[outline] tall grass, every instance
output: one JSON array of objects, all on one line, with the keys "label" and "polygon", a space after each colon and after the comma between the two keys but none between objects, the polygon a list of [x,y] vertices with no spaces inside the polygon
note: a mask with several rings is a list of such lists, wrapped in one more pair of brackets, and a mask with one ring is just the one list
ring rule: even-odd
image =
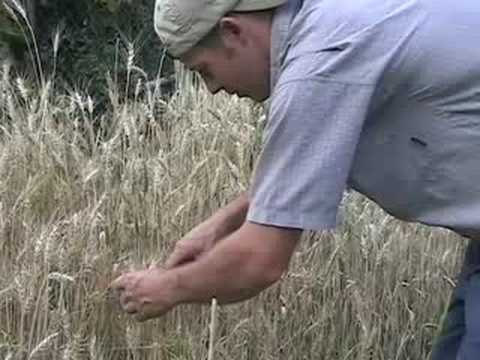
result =
[{"label": "tall grass", "polygon": [[160,95],[159,87],[140,81],[128,87],[121,97],[117,84],[111,84],[111,113],[95,116],[93,99],[79,91],[59,93],[50,81],[42,81],[40,89],[12,76],[5,65],[0,72],[0,359],[207,359],[332,359],[399,360],[427,358],[435,334],[448,301],[464,244],[462,240],[447,232],[395,221],[372,203],[353,192],[347,193],[342,208],[344,218],[337,231],[318,234],[306,232],[293,258],[291,268],[281,281],[257,298],[241,304],[217,308],[215,347],[209,345],[209,307],[182,306],[163,318],[141,324],[134,323],[121,312],[105,286],[122,271],[142,267],[154,260],[164,259],[177,241],[194,226],[248,187],[255,160],[261,145],[261,137],[265,116],[262,107],[237,98],[220,95],[212,97],[187,74],[179,76],[177,93],[168,101]]},{"label": "tall grass", "polygon": [[[58,94],[48,84],[40,90],[31,89],[20,79],[12,79],[6,71],[1,73],[0,94],[0,359],[202,359],[207,357],[209,308],[197,306],[184,306],[163,318],[143,324],[136,324],[120,313],[105,287],[121,270],[143,266],[153,260],[164,258],[178,240],[196,224],[248,187],[254,161],[261,144],[261,129],[265,119],[262,108],[245,101],[220,95],[213,98],[202,88],[180,83],[179,93],[167,102],[144,87],[135,99],[125,101],[113,100],[113,113],[93,122],[91,99],[82,93]],[[294,257],[290,271],[282,281],[257,298],[242,304],[219,308],[215,359],[425,359],[450,294],[463,242],[447,232],[398,222],[355,193],[347,193],[343,207],[344,219],[338,231],[320,234],[306,233]]]}]

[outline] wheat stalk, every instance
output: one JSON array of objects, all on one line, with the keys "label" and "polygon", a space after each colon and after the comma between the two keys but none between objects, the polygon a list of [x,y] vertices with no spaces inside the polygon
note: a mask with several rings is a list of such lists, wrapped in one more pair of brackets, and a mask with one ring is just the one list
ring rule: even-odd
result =
[{"label": "wheat stalk", "polygon": [[59,334],[58,332],[51,334],[41,341],[30,353],[28,357],[28,360],[32,359],[38,354],[46,350],[46,349],[51,341],[55,339]]},{"label": "wheat stalk", "polygon": [[217,321],[218,321],[217,316],[217,302],[216,298],[213,298],[211,302],[211,311],[209,329],[209,343],[207,360],[213,360],[214,358],[214,354],[216,337]]},{"label": "wheat stalk", "polygon": [[[38,79],[40,85],[44,87],[45,81],[41,60],[40,54],[34,30],[26,12],[24,8],[21,3],[17,0],[9,0],[10,4],[3,2],[4,8],[9,12],[20,27],[22,32],[26,39],[30,35],[33,45],[33,49],[30,53],[32,61],[36,68]],[[23,21],[27,28],[28,32],[24,30],[23,24],[19,20],[15,15],[16,10],[21,16]],[[29,42],[27,40],[27,45],[29,48],[31,50]]]}]

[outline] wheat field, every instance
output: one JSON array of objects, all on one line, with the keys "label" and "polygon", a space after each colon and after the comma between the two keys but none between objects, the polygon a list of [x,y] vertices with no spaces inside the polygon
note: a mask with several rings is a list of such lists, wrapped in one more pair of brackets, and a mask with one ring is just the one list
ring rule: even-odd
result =
[{"label": "wheat field", "polygon": [[175,243],[194,226],[248,187],[256,156],[261,148],[262,128],[266,120],[263,106],[221,94],[213,97],[187,75],[179,76],[179,91],[168,100],[159,95],[158,90],[138,81],[127,98],[113,84],[110,92],[111,112],[100,116],[95,113],[93,100],[82,91],[61,92],[48,80],[39,89],[13,76],[5,65],[0,73],[0,359],[182,360],[206,359],[209,347],[215,359],[291,359],[388,360],[426,359],[448,302],[465,243],[462,239],[446,231],[396,221],[372,203],[353,192],[346,193],[342,208],[343,217],[337,230],[326,233],[305,233],[292,261],[290,270],[281,281],[258,297],[244,303],[217,308],[216,342],[209,343],[210,310],[208,306],[191,305],[179,307],[165,317],[139,324],[122,314],[105,286],[121,271],[144,267],[152,261],[165,259]]}]

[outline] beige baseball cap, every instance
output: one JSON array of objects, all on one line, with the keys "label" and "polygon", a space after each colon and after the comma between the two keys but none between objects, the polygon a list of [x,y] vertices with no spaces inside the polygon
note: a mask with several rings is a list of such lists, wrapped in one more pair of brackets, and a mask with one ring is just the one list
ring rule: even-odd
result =
[{"label": "beige baseball cap", "polygon": [[289,0],[156,0],[154,15],[154,23],[155,29],[167,51],[173,56],[177,58],[192,48],[205,36],[209,33],[223,16],[231,11],[240,12],[256,11],[265,10],[278,7]]}]

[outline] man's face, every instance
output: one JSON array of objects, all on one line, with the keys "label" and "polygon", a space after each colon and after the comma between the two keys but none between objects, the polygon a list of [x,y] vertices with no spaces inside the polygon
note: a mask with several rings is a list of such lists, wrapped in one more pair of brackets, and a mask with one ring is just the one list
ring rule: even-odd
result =
[{"label": "man's face", "polygon": [[192,50],[191,55],[188,60],[183,63],[190,69],[197,72],[203,79],[209,91],[214,94],[223,89],[230,94],[235,94],[241,97],[249,97],[257,101],[262,101],[269,97],[270,93],[270,86],[269,65],[260,59],[255,62],[255,54],[250,54],[232,51],[223,47],[217,48],[200,48]]},{"label": "man's face", "polygon": [[[218,46],[212,47],[196,47],[180,58],[187,68],[199,73],[210,92],[214,94],[223,89],[230,94],[235,94],[241,97],[249,97],[257,101],[265,101],[270,95],[270,52],[269,43],[257,41],[249,41],[242,38],[233,31],[233,35],[229,33]],[[248,36],[243,34],[242,32],[240,36]]]}]

